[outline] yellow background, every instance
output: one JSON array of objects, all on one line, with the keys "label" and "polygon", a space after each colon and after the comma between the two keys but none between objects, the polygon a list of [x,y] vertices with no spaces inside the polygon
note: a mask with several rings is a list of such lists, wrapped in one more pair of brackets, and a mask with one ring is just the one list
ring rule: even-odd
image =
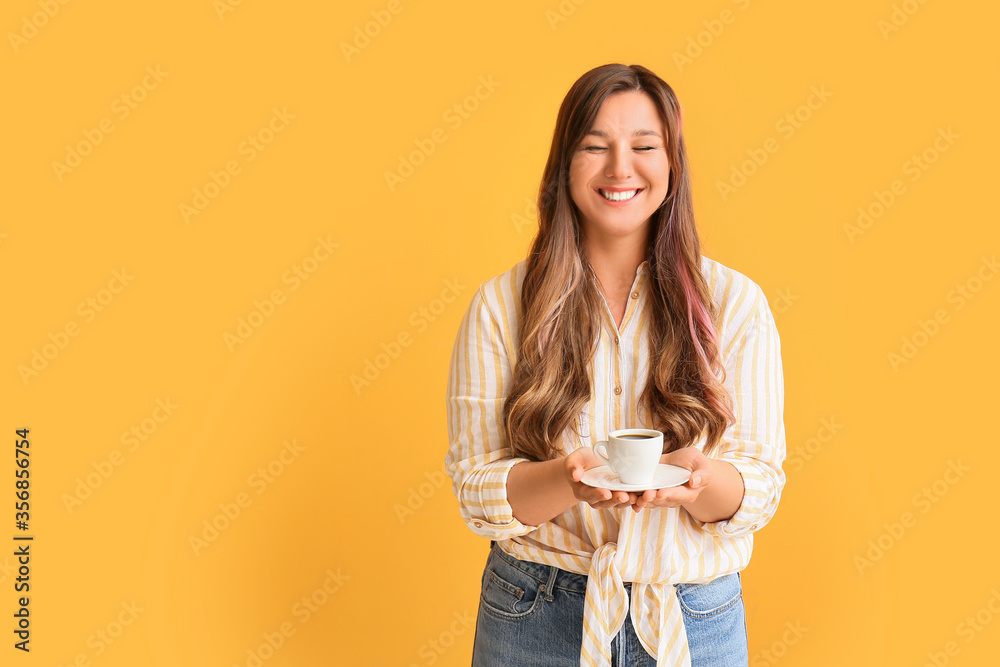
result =
[{"label": "yellow background", "polygon": [[[561,99],[578,75],[603,62],[644,63],[672,84],[681,99],[704,253],[754,278],[769,297],[783,342],[789,479],[777,516],[761,533],[744,579],[752,665],[864,665],[993,665],[1000,643],[1000,577],[995,570],[997,313],[1000,285],[989,262],[1000,245],[995,208],[998,8],[982,2],[607,2],[476,3],[412,1],[331,3],[245,1],[223,9],[211,0],[172,2],[10,0],[2,10],[4,107],[0,260],[4,314],[0,427],[32,429],[31,654],[13,649],[13,451],[2,466],[0,585],[4,665],[252,665],[263,644],[264,665],[467,665],[487,543],[464,527],[442,470],[447,445],[444,394],[451,343],[475,286],[521,260],[535,230],[531,207]],[[859,235],[847,229],[898,181],[905,190]],[[239,169],[196,216],[181,213],[229,164]],[[69,173],[53,167],[102,126],[112,128]],[[411,174],[391,188],[385,177],[440,128]],[[724,198],[718,188],[734,171],[755,172]],[[741,166],[771,138],[776,149],[761,166]],[[923,152],[935,160],[915,181],[906,164]],[[135,427],[146,437],[132,450],[121,437]],[[907,338],[915,346],[905,363],[891,362]],[[802,120],[790,137],[780,121],[798,111]],[[241,317],[258,323],[234,344]],[[248,136],[269,142],[250,160]]]}]

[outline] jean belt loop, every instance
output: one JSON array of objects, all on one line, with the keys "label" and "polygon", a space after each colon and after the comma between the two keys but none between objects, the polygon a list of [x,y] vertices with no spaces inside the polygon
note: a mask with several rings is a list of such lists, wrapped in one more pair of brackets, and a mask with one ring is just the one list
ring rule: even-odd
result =
[{"label": "jean belt loop", "polygon": [[542,596],[545,601],[552,602],[554,598],[553,597],[555,582],[559,569],[553,566],[549,566],[550,569],[547,581],[542,588]]}]

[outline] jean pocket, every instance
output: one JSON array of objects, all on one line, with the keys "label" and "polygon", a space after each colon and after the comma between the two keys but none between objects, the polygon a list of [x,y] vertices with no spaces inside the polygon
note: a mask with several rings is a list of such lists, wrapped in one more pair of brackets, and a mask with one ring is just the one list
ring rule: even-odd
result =
[{"label": "jean pocket", "polygon": [[490,554],[483,577],[481,595],[481,603],[483,610],[496,617],[509,620],[520,620],[534,614],[540,601],[541,582],[494,553]]},{"label": "jean pocket", "polygon": [[720,614],[728,610],[740,602],[742,595],[741,579],[738,573],[732,573],[702,584],[694,583],[682,583],[676,585],[677,596],[683,613],[687,616],[694,618],[705,618]]}]

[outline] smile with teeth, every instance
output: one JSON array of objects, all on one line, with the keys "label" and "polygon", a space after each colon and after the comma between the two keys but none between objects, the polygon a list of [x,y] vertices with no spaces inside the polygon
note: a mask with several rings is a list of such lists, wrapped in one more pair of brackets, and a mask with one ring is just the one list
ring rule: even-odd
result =
[{"label": "smile with teeth", "polygon": [[610,201],[626,201],[632,199],[642,189],[638,189],[616,192],[607,191],[600,189],[597,191],[606,199]]}]

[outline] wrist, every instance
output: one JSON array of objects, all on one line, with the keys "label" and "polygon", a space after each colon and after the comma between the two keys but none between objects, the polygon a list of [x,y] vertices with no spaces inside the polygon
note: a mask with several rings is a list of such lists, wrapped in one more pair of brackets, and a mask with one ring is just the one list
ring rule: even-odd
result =
[{"label": "wrist", "polygon": [[695,500],[681,505],[694,518],[704,523],[712,523],[731,519],[741,506],[745,492],[742,476],[736,468],[729,462],[716,459],[707,459],[707,463],[702,469],[702,474],[708,479]]},{"label": "wrist", "polygon": [[565,471],[564,457],[540,462],[524,461],[513,466],[508,476],[507,495],[514,515],[522,524],[536,526],[557,516],[577,502]]}]

